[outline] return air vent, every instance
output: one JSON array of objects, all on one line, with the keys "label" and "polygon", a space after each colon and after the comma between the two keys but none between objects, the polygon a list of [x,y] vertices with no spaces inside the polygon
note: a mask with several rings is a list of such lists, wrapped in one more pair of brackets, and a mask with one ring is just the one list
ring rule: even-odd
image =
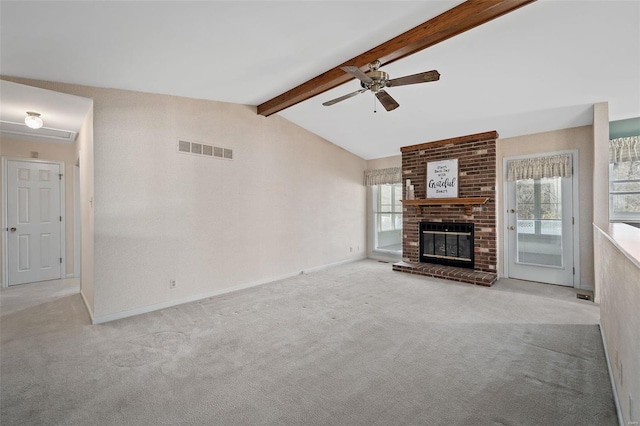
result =
[{"label": "return air vent", "polygon": [[177,151],[180,153],[223,159],[228,160],[233,160],[233,150],[229,148],[221,147],[183,140],[178,140],[177,147]]}]

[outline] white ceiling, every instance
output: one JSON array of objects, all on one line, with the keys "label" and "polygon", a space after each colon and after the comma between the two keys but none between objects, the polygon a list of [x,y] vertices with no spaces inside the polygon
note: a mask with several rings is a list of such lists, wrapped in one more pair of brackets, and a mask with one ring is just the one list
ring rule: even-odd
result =
[{"label": "white ceiling", "polygon": [[[5,132],[17,137],[42,138],[46,141],[53,142],[73,142],[73,140],[61,139],[66,132],[72,133],[71,137],[75,138],[81,127],[92,103],[90,99],[24,85],[2,80],[0,80],[0,131]],[[31,130],[23,124],[27,111],[39,112],[45,126],[40,130]],[[60,130],[61,132],[51,131]]]},{"label": "white ceiling", "polygon": [[[4,75],[166,94],[253,105],[261,103],[461,3],[457,1],[228,1],[170,2],[166,1],[42,2],[3,0],[0,4],[0,73]],[[390,113],[381,107],[373,114],[373,96],[368,92],[330,107],[323,107],[320,103],[360,88],[355,80],[283,111],[281,116],[366,159],[397,155],[401,146],[492,130],[506,137],[590,124],[592,103],[608,101],[611,120],[640,117],[640,0],[621,1],[540,0],[518,10],[383,68],[394,78],[436,68],[442,76],[438,82],[387,89],[401,106]],[[9,101],[3,95],[2,112]]]}]

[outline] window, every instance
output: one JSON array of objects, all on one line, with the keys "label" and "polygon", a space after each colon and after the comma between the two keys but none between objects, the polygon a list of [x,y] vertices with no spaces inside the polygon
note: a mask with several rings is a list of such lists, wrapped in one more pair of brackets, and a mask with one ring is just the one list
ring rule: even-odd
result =
[{"label": "window", "polygon": [[376,214],[377,231],[380,232],[384,231],[401,230],[402,228],[402,205],[401,201],[402,197],[402,188],[401,184],[395,184],[391,185],[378,185],[377,209]]},{"label": "window", "polygon": [[402,184],[380,184],[372,187],[373,191],[373,250],[382,253],[389,255],[398,256],[402,254]]},{"label": "window", "polygon": [[621,221],[640,221],[640,161],[622,161],[610,164],[609,175],[609,193],[610,219]]},{"label": "window", "polygon": [[516,180],[516,201],[518,234],[558,235],[562,235],[562,206],[561,177],[552,177],[550,178]]}]

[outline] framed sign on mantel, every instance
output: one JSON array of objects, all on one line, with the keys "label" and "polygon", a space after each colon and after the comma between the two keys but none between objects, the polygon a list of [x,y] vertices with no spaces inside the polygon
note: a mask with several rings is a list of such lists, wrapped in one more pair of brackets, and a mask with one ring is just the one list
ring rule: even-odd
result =
[{"label": "framed sign on mantel", "polygon": [[445,160],[432,162],[427,162],[427,180],[426,184],[427,190],[427,198],[458,198],[458,159]]}]

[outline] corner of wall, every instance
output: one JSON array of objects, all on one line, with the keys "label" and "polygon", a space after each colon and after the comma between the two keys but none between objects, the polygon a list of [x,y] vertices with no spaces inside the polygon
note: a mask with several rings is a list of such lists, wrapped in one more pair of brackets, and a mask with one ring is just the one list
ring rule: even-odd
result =
[{"label": "corner of wall", "polygon": [[593,111],[593,133],[594,153],[593,176],[593,221],[598,227],[603,228],[607,227],[609,222],[608,180],[609,160],[609,114],[607,102],[594,104]]}]

